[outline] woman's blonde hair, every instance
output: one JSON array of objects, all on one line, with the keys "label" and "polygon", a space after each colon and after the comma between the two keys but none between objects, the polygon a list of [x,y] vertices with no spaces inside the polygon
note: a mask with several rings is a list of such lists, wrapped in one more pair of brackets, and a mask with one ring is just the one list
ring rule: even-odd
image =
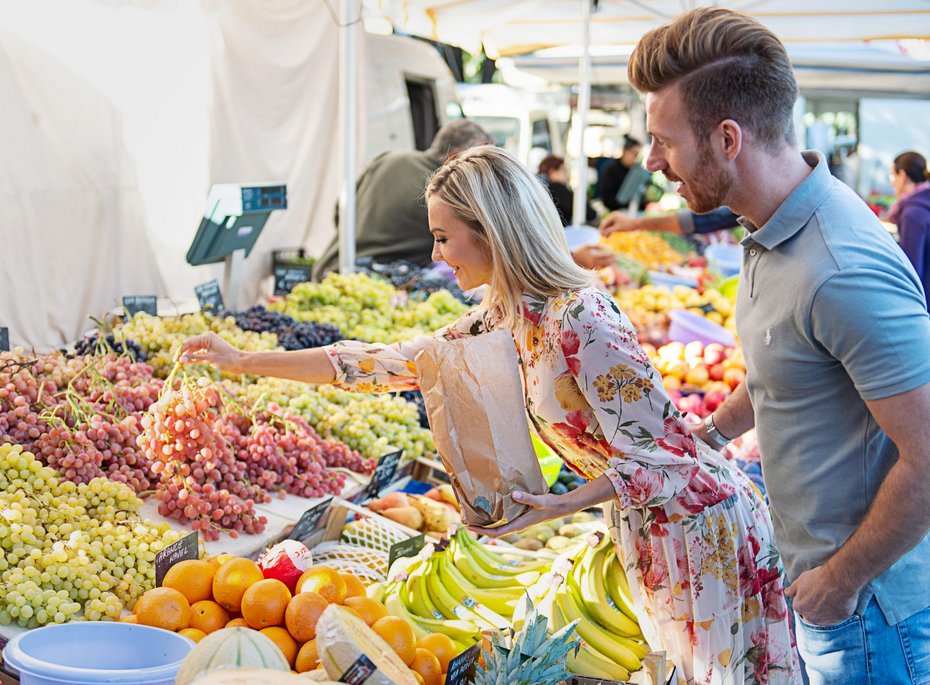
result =
[{"label": "woman's blonde hair", "polygon": [[456,217],[470,226],[479,244],[489,257],[492,265],[491,283],[481,306],[487,310],[501,312],[503,326],[517,328],[522,320],[521,294],[549,297],[592,285],[592,275],[574,263],[568,248],[559,215],[547,190],[513,157],[504,150],[491,146],[481,146],[472,148],[449,160],[432,175],[426,190],[426,201],[436,198],[448,205]]}]

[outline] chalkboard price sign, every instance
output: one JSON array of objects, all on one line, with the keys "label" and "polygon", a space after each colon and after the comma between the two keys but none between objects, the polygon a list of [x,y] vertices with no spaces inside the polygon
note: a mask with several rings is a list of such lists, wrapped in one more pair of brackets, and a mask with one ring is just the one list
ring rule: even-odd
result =
[{"label": "chalkboard price sign", "polygon": [[6,327],[0,327],[0,352],[8,351],[10,350],[9,333],[9,329]]},{"label": "chalkboard price sign", "polygon": [[309,281],[311,277],[311,267],[307,265],[292,265],[288,266],[276,266],[274,269],[274,295],[284,295],[290,293],[294,286],[299,283]]},{"label": "chalkboard price sign", "polygon": [[299,541],[305,540],[319,528],[321,521],[322,522],[332,500],[330,497],[306,510],[293,528],[287,539]]},{"label": "chalkboard price sign", "polygon": [[365,492],[365,499],[379,497],[380,492],[392,482],[396,473],[398,464],[403,455],[403,450],[398,451],[386,454],[379,458],[370,482]]},{"label": "chalkboard price sign", "polygon": [[476,665],[481,652],[481,643],[479,642],[457,656],[451,660],[448,665],[445,681],[445,685],[469,685],[474,682]]},{"label": "chalkboard price sign", "polygon": [[153,316],[157,316],[157,297],[154,295],[134,295],[132,296],[124,296],[122,299],[123,306],[126,310],[129,317],[133,316],[137,313],[141,311]]},{"label": "chalkboard price sign", "polygon": [[195,287],[195,291],[202,310],[208,310],[214,312],[220,312],[225,311],[225,307],[219,285],[216,279]]},{"label": "chalkboard price sign", "polygon": [[416,554],[423,548],[425,541],[425,536],[421,534],[414,537],[400,541],[392,545],[389,550],[389,558],[388,569],[392,566],[394,561],[399,558],[412,556]]},{"label": "chalkboard price sign", "polygon": [[167,572],[173,565],[183,560],[199,558],[199,533],[195,531],[167,547],[156,554],[155,559],[156,587],[160,587]]}]

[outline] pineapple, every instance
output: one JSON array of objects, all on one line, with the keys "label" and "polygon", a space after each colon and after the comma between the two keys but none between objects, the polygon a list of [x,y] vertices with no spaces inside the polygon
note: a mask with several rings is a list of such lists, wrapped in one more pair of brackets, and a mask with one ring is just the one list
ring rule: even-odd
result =
[{"label": "pineapple", "polygon": [[491,636],[492,650],[483,650],[484,664],[477,667],[475,685],[557,685],[572,678],[572,674],[566,666],[565,657],[574,650],[576,655],[581,643],[574,636],[577,619],[547,638],[548,619],[538,613],[529,596],[524,595],[525,619],[517,635],[502,634]]}]

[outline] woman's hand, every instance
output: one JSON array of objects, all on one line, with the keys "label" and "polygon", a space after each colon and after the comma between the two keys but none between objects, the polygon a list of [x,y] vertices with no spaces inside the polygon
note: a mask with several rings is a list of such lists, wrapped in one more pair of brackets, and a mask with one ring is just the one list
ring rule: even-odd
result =
[{"label": "woman's hand", "polygon": [[235,373],[241,372],[240,366],[244,357],[244,353],[218,336],[216,333],[210,332],[193,337],[182,343],[178,360],[181,363],[207,363],[223,371]]},{"label": "woman's hand", "polygon": [[552,494],[536,495],[518,491],[511,494],[514,500],[519,503],[529,505],[529,510],[502,526],[494,528],[486,528],[471,526],[468,529],[477,534],[497,538],[565,515],[575,510],[568,511],[561,496]]}]

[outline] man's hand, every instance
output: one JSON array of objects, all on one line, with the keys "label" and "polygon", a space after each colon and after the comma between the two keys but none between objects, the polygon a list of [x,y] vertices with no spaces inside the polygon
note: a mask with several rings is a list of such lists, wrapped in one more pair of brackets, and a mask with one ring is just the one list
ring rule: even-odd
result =
[{"label": "man's hand", "polygon": [[590,269],[601,269],[612,265],[615,261],[613,252],[597,245],[587,245],[579,248],[572,253],[572,257],[576,263],[583,268]]},{"label": "man's hand", "polygon": [[637,230],[639,227],[639,220],[635,217],[633,217],[620,211],[614,211],[607,215],[602,221],[599,228],[602,235],[607,236],[614,232],[623,232]]},{"label": "man's hand", "polygon": [[563,496],[551,494],[535,495],[523,492],[514,492],[512,496],[516,502],[529,505],[528,511],[500,527],[492,528],[485,528],[472,526],[468,528],[477,534],[497,538],[511,533],[520,531],[536,524],[545,522],[564,515],[571,512],[566,511],[560,500]]},{"label": "man's hand", "polygon": [[793,609],[805,623],[818,626],[828,626],[838,624],[850,617],[854,613],[858,600],[859,589],[852,591],[844,587],[830,571],[827,566],[823,565],[803,572],[785,592],[787,596],[793,598]]}]

